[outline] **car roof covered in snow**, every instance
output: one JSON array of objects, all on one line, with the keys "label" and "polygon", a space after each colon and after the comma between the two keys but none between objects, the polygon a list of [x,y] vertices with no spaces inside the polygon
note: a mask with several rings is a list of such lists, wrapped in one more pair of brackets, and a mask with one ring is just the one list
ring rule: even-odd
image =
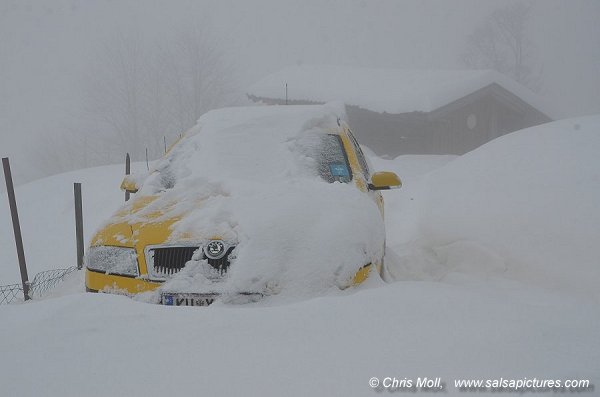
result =
[{"label": "car roof covered in snow", "polygon": [[229,180],[262,182],[266,181],[270,184],[289,180],[291,176],[296,177],[316,177],[317,175],[303,163],[304,154],[298,152],[315,135],[340,134],[342,130],[338,123],[345,118],[345,109],[343,103],[329,103],[322,105],[270,106],[233,107],[214,110],[204,114],[193,128],[186,132],[180,141],[172,147],[165,157],[156,162],[155,167],[156,173],[145,181],[142,191],[150,194],[178,184],[194,186],[196,178],[207,178],[213,180]]},{"label": "car roof covered in snow", "polygon": [[497,84],[551,118],[556,119],[558,114],[545,100],[522,85],[493,70],[413,70],[346,67],[327,65],[300,65],[286,68],[265,77],[248,88],[247,94],[258,98],[281,99],[286,98],[286,83],[287,85],[287,97],[292,101],[297,100],[318,102],[339,101],[376,112],[397,114],[417,111],[422,112],[430,112],[487,86]]},{"label": "car roof covered in snow", "polygon": [[336,133],[339,127],[338,120],[346,120],[344,104],[339,102],[331,102],[323,105],[260,106],[236,107],[223,108],[208,112],[199,119],[197,125],[187,132],[187,136],[198,134],[215,133],[220,135],[241,134],[272,134],[279,137],[286,136],[295,136],[304,131],[310,131],[322,130],[328,133]]}]

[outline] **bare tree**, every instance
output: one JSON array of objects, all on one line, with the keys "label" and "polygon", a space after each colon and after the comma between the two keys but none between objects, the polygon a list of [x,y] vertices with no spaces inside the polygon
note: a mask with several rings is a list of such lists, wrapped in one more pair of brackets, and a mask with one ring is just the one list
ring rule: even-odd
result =
[{"label": "bare tree", "polygon": [[166,81],[168,85],[169,95],[173,103],[170,116],[176,123],[175,128],[180,131],[186,129],[195,124],[200,115],[211,109],[222,106],[231,91],[231,84],[232,68],[223,60],[220,51],[206,39],[202,30],[195,27],[178,34],[172,45],[167,49],[163,49],[163,53],[168,55],[165,59],[168,72]]},{"label": "bare tree", "polygon": [[62,136],[44,140],[37,161],[45,167],[54,168],[58,171],[122,161],[125,152],[131,153],[133,159],[143,160],[147,147],[150,158],[160,157],[164,150],[163,136],[171,143],[183,132],[193,126],[201,115],[209,110],[226,104],[232,91],[232,68],[227,65],[218,49],[203,30],[193,27],[158,42],[146,40],[134,35],[117,34],[94,59],[85,80],[82,84],[84,88],[81,113],[65,130]]},{"label": "bare tree", "polygon": [[537,65],[535,58],[535,48],[527,33],[527,25],[531,17],[531,5],[524,3],[516,3],[494,10],[486,19],[483,25],[476,28],[467,38],[466,48],[460,59],[465,66],[476,69],[494,69],[508,76],[535,91],[540,91],[542,67]]},{"label": "bare tree", "polygon": [[127,37],[120,34],[106,46],[102,55],[97,56],[86,82],[84,104],[84,117],[89,118],[90,123],[102,128],[101,135],[106,139],[107,153],[113,152],[111,147],[129,150],[134,150],[133,145],[140,145],[142,141],[142,124],[144,117],[145,108],[143,100],[150,83],[146,75],[148,69],[147,65],[153,65],[139,38]]}]

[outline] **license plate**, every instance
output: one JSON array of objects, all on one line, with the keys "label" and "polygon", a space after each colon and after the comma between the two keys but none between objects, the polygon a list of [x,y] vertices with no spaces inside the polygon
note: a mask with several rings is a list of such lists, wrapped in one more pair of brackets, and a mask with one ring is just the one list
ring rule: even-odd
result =
[{"label": "license plate", "polygon": [[214,302],[218,296],[217,294],[208,294],[186,293],[163,293],[161,296],[161,302],[163,305],[178,306],[208,306]]}]

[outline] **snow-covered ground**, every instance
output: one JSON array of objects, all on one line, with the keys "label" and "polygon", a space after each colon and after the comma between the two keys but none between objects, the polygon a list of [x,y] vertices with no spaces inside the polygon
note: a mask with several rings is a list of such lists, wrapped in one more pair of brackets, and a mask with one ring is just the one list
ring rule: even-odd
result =
[{"label": "snow-covered ground", "polygon": [[[446,395],[465,394],[453,386],[456,379],[586,379],[596,386],[580,394],[594,396],[600,386],[600,292],[600,253],[597,247],[600,231],[600,116],[561,121],[510,134],[463,156],[402,156],[393,160],[371,158],[376,170],[396,171],[404,181],[402,190],[386,192],[387,262],[390,284],[373,278],[357,289],[290,304],[269,301],[239,306],[217,303],[205,309],[151,305],[120,296],[84,293],[81,274],[74,275],[42,301],[0,307],[0,383],[3,395],[35,396],[122,395],[319,395],[369,396],[379,394],[368,385],[371,377],[406,379],[441,377]],[[72,191],[72,181],[83,182],[86,237],[122,203],[123,195],[118,189],[122,165],[60,175],[19,187],[17,192],[30,272],[72,265],[75,260]],[[0,245],[3,261],[0,271],[0,285],[19,281],[6,199],[0,197]]]}]

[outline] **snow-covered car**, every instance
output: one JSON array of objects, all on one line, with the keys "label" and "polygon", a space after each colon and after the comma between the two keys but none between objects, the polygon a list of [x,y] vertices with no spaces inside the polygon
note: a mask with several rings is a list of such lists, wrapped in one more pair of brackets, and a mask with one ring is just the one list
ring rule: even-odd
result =
[{"label": "snow-covered car", "polygon": [[170,305],[208,305],[216,299],[255,299],[266,295],[315,296],[361,283],[371,274],[383,271],[385,239],[381,190],[400,187],[400,179],[392,172],[371,173],[368,162],[344,119],[343,105],[328,104],[315,106],[268,106],[229,108],[208,112],[158,161],[147,175],[125,177],[122,188],[135,194],[93,237],[86,255],[86,290],[132,294],[153,291],[157,301]]}]

